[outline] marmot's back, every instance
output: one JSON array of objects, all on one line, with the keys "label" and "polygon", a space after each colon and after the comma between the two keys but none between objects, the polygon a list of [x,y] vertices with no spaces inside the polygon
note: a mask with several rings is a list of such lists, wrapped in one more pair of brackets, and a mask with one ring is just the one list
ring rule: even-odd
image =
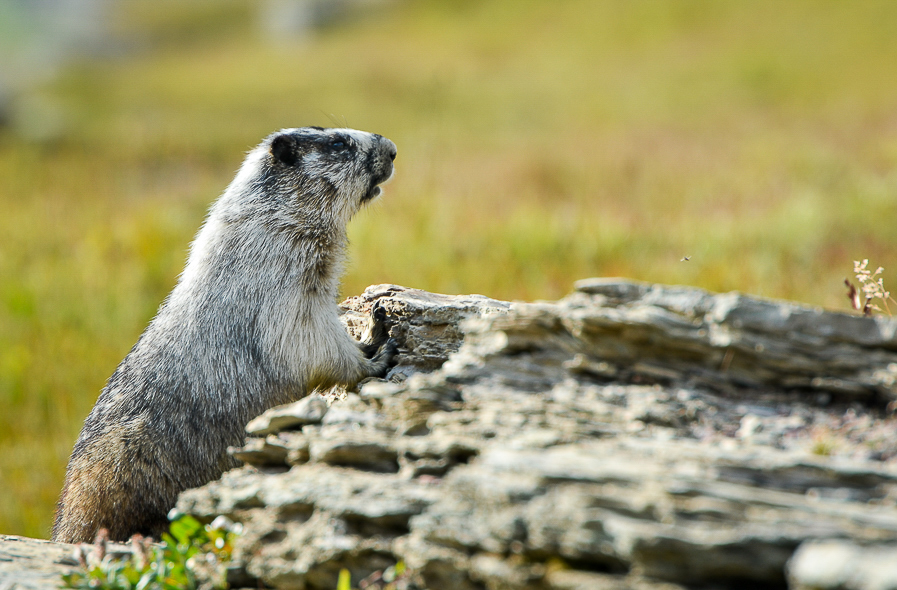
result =
[{"label": "marmot's back", "polygon": [[225,448],[243,441],[245,424],[265,409],[300,398],[313,387],[355,383],[366,376],[385,374],[396,347],[381,329],[378,340],[363,347],[373,358],[368,358],[340,324],[335,300],[346,244],[346,224],[362,206],[380,194],[380,185],[392,176],[396,147],[382,136],[352,130],[311,128],[284,129],[268,137],[249,154],[233,182],[216,202],[191,247],[188,261],[179,281],[137,343],[112,375],[87,420],[73,451],[57,511],[52,539],[67,542],[90,542],[99,528],[108,528],[112,539],[123,540],[135,533],[159,537],[180,491],[211,481],[234,464]]}]

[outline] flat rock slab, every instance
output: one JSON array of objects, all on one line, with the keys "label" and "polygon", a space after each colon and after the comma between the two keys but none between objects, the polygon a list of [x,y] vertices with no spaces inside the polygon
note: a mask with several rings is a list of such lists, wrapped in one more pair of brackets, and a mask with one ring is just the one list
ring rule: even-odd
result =
[{"label": "flat rock slab", "polygon": [[74,557],[75,545],[59,543],[16,536],[0,535],[0,590],[44,590],[62,588],[61,575],[70,571],[78,564]]}]

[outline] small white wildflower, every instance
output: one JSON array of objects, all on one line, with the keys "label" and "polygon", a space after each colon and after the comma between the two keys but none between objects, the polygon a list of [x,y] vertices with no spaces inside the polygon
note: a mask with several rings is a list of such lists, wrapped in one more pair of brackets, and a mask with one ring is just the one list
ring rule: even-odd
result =
[{"label": "small white wildflower", "polygon": [[889,292],[884,286],[883,279],[884,267],[879,267],[873,272],[868,269],[868,258],[861,261],[854,261],[854,273],[864,295],[865,303],[861,305],[855,291],[849,281],[845,281],[848,286],[849,291],[848,295],[854,308],[863,311],[865,316],[871,315],[872,310],[883,311],[878,307],[870,302],[877,298],[883,301],[886,311],[890,314],[888,307],[888,300],[893,301]]}]

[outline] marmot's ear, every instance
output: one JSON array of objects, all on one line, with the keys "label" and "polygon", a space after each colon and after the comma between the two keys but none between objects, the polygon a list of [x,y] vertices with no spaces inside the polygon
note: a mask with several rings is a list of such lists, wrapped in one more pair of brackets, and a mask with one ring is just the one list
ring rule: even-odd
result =
[{"label": "marmot's ear", "polygon": [[276,136],[272,141],[270,151],[273,157],[277,160],[286,165],[291,166],[295,164],[297,160],[296,145],[295,139],[291,135],[284,134]]}]

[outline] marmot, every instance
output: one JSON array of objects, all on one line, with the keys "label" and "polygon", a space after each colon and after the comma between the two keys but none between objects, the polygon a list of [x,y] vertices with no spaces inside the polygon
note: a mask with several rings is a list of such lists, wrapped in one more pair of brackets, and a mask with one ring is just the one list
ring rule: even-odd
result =
[{"label": "marmot", "polygon": [[381,328],[376,341],[359,345],[340,324],[336,301],[350,217],[382,192],[379,185],[392,177],[396,146],[382,136],[353,130],[304,127],[275,132],[249,153],[234,180],[213,206],[191,246],[188,261],[176,285],[138,341],[107,382],[84,425],[71,456],[53,527],[53,541],[90,542],[100,528],[108,528],[111,539],[123,541],[136,532],[158,538],[168,525],[167,515],[181,491],[210,482],[238,463],[225,453],[228,446],[243,443],[245,423],[270,407],[297,400],[312,390],[338,384],[353,385],[367,376],[385,376],[397,347]]}]

